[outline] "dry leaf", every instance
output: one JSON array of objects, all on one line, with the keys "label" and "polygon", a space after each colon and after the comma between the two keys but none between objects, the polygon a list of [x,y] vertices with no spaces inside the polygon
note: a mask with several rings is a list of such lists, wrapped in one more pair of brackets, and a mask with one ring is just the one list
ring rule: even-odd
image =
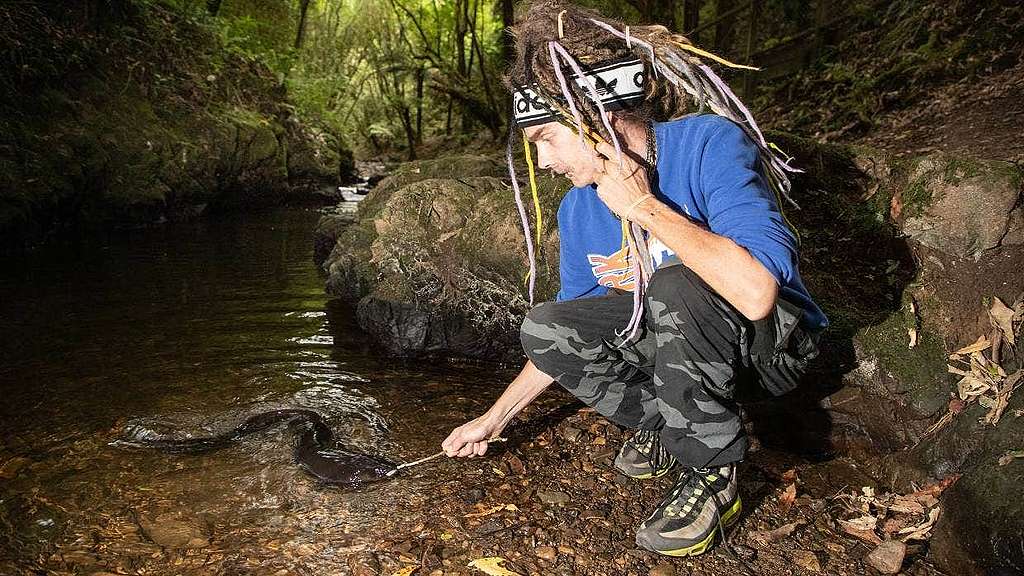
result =
[{"label": "dry leaf", "polygon": [[874,527],[878,520],[873,516],[863,516],[863,517],[848,521],[846,520],[839,520],[839,525],[844,532],[859,539],[875,544],[880,544],[881,540],[875,532]]},{"label": "dry leaf", "polygon": [[797,480],[797,473],[795,469],[788,469],[782,474],[781,478],[784,483],[789,484],[794,484]]},{"label": "dry leaf", "polygon": [[918,333],[916,328],[908,328],[909,344],[909,348],[913,348],[917,345]]},{"label": "dry leaf", "polygon": [[1005,454],[999,458],[998,462],[1000,466],[1005,466],[1009,464],[1014,460],[1018,458],[1024,458],[1024,450],[1018,450],[1016,451],[1012,451]]},{"label": "dry leaf", "polygon": [[931,530],[938,518],[940,513],[940,508],[936,507],[931,510],[926,521],[919,525],[914,527],[909,527],[899,531],[897,534],[906,534],[900,539],[905,542],[911,540],[922,540],[927,538],[927,535]]},{"label": "dry leaf", "polygon": [[500,557],[486,557],[473,560],[467,565],[491,576],[522,576],[522,575],[504,568],[500,565],[506,560]]},{"label": "dry leaf", "polygon": [[1015,345],[1013,325],[1014,311],[1005,305],[998,297],[993,298],[993,303],[989,311],[990,320],[991,324],[1002,332],[1004,337],[1011,345]]},{"label": "dry leaf", "polygon": [[500,504],[485,509],[481,504],[476,505],[477,512],[470,513],[463,516],[466,518],[470,518],[487,516],[504,510],[513,511],[517,511],[518,507],[513,504]]},{"label": "dry leaf", "polygon": [[787,513],[795,500],[796,496],[796,484],[789,484],[787,487],[779,497],[781,512],[783,514]]},{"label": "dry leaf", "polygon": [[401,569],[393,573],[391,576],[411,576],[414,572],[420,568],[420,566],[409,566]]},{"label": "dry leaf", "polygon": [[753,531],[749,533],[749,537],[754,540],[764,543],[769,543],[781,540],[789,536],[803,522],[799,521],[785,524],[775,529],[768,531]]},{"label": "dry leaf", "polygon": [[902,513],[915,514],[923,514],[926,510],[919,501],[901,496],[897,496],[889,505],[889,510]]},{"label": "dry leaf", "polygon": [[959,474],[952,474],[938,482],[930,484],[919,490],[905,496],[909,498],[914,498],[921,501],[921,497],[928,496],[936,498],[942,494],[945,490],[959,479],[961,475]]},{"label": "dry leaf", "polygon": [[987,350],[991,345],[987,338],[983,335],[974,343],[954,352],[957,355],[965,355]]}]

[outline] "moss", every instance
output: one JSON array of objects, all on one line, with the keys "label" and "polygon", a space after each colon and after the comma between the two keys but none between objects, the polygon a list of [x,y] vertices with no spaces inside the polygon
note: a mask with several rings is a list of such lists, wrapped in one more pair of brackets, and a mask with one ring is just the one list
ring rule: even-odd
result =
[{"label": "moss", "polygon": [[945,182],[949,184],[958,185],[963,181],[981,174],[984,168],[980,163],[972,159],[960,157],[954,157],[946,160],[943,172],[943,178]]},{"label": "moss", "polygon": [[[869,354],[878,359],[880,365],[894,377],[902,387],[901,392],[908,393],[907,404],[923,415],[933,415],[946,405],[950,389],[950,378],[946,369],[946,352],[942,339],[925,327],[918,327],[915,316],[909,311],[910,296],[906,295],[900,311],[892,314],[882,323],[864,328],[855,337]],[[913,348],[909,348],[909,328],[917,328],[917,345]]]}]

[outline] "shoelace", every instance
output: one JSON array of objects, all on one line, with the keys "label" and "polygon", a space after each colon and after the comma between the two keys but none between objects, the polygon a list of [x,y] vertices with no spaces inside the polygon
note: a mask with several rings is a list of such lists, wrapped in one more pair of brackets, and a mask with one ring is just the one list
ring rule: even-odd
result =
[{"label": "shoelace", "polygon": [[[744,567],[748,574],[756,574],[758,573],[749,563],[734,552],[732,545],[726,537],[725,528],[720,513],[720,509],[723,504],[719,498],[717,492],[712,492],[710,482],[706,479],[706,475],[702,473],[697,473],[698,469],[689,469],[688,473],[696,473],[705,490],[709,491],[710,497],[714,499],[715,504],[714,509],[717,528],[724,548],[732,559],[736,561]],[[728,478],[728,482],[732,480],[731,476],[737,473],[734,465]]]},{"label": "shoelace", "polygon": [[[653,472],[657,472],[670,456],[661,444],[659,436],[660,432],[651,430],[638,430],[634,435],[633,442],[637,447],[638,451],[646,458],[648,464]],[[657,449],[652,449],[654,442],[657,442]]]}]

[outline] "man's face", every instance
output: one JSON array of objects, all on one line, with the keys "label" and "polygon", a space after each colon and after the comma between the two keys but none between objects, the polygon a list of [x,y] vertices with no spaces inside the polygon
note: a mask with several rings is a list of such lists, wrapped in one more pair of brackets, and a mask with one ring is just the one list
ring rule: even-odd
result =
[{"label": "man's face", "polygon": [[601,158],[586,139],[582,145],[578,135],[575,131],[558,122],[549,122],[524,129],[527,139],[537,146],[537,164],[539,168],[548,169],[565,176],[577,187],[589,185],[595,182],[596,176],[602,165]]}]

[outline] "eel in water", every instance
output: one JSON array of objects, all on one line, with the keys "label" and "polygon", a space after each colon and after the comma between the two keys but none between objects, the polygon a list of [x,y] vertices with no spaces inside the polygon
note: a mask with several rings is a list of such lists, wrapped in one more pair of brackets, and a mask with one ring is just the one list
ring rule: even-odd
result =
[{"label": "eel in water", "polygon": [[124,436],[117,444],[130,446],[152,448],[174,453],[198,454],[223,447],[245,436],[265,429],[280,422],[286,421],[304,428],[295,447],[294,458],[301,468],[324,484],[354,487],[389,477],[398,466],[394,463],[385,459],[354,451],[333,441],[333,434],[319,413],[312,410],[289,408],[262,412],[249,417],[236,427],[219,434],[204,437],[176,438],[168,434],[162,434],[140,424],[130,424],[125,427]]}]

